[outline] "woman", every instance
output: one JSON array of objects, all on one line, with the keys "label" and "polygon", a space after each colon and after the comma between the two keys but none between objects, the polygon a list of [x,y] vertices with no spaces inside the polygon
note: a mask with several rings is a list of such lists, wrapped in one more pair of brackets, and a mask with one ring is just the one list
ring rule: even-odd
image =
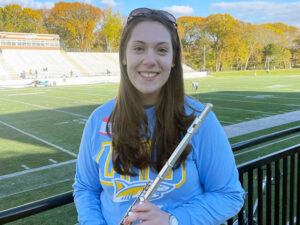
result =
[{"label": "woman", "polygon": [[[183,75],[181,61],[181,51],[176,20],[172,15],[165,11],[140,8],[132,11],[129,16],[120,41],[121,80],[117,97],[95,110],[87,122],[83,135],[77,163],[77,171],[73,188],[79,223],[85,224],[118,225],[132,203],[149,180],[153,180],[178,144],[196,115],[204,108],[202,104],[184,95]],[[229,143],[215,115],[211,111],[191,140],[175,167],[162,183],[152,198],[150,202],[146,201],[133,207],[133,213],[124,220],[124,224],[160,225],[177,224],[183,225],[220,224],[236,214],[240,209],[243,203],[243,190],[239,182],[234,159]]]}]

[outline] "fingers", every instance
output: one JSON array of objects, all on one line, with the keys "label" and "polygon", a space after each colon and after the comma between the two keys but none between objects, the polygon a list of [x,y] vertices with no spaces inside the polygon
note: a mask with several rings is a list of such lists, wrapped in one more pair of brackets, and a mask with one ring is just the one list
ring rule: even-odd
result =
[{"label": "fingers", "polygon": [[132,209],[133,213],[129,214],[129,216],[124,220],[124,224],[126,225],[134,222],[138,220],[143,220],[141,221],[147,220],[149,216],[149,212],[151,209],[151,205],[153,205],[154,204],[149,205],[147,201],[143,202],[141,202],[133,206]]},{"label": "fingers", "polygon": [[145,202],[141,202],[133,206],[132,210],[134,211],[132,212],[144,212],[152,210],[158,210],[159,208],[155,205],[151,203],[148,201],[143,201]]},{"label": "fingers", "polygon": [[163,225],[168,224],[169,219],[169,215],[165,212],[155,205],[147,201],[140,203],[132,207],[133,213],[127,217],[124,221],[124,225],[128,225],[136,221],[138,221],[140,225]]}]

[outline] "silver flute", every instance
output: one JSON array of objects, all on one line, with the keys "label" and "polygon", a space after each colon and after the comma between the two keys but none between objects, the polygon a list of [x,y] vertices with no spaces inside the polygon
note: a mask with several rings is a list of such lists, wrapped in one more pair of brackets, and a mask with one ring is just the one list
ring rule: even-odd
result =
[{"label": "silver flute", "polygon": [[186,147],[193,136],[199,128],[202,123],[209,112],[212,109],[213,105],[209,103],[207,103],[204,109],[200,114],[198,117],[196,117],[188,129],[187,132],[174,151],[166,163],[160,171],[154,181],[149,181],[139,195],[132,204],[122,219],[119,225],[123,225],[124,219],[132,212],[132,208],[138,201],[141,202],[148,200],[150,200],[152,196],[155,192],[161,183],[169,173]]}]

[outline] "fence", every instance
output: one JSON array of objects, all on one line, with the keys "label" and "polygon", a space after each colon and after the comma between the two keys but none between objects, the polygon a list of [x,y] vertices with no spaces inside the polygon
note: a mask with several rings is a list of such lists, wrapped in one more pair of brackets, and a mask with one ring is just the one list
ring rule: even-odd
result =
[{"label": "fence", "polygon": [[[296,224],[300,225],[300,144],[288,148],[245,163],[238,166],[240,176],[240,180],[244,188],[248,192],[244,206],[237,216],[227,221],[228,225],[260,224],[273,225],[288,225]],[[14,208],[5,210],[0,212],[0,224],[11,222],[38,213],[74,202],[73,201],[72,191]],[[274,133],[232,145],[233,152],[249,147],[295,133],[300,131],[300,126]]]}]

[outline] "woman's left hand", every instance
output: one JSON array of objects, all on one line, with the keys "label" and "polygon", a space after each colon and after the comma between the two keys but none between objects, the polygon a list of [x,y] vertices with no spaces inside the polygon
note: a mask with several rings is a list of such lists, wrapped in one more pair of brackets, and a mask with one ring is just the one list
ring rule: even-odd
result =
[{"label": "woman's left hand", "polygon": [[139,225],[169,225],[169,214],[161,210],[160,208],[153,204],[147,201],[134,205],[132,209],[133,213],[124,220],[124,225],[128,225],[138,220],[140,220],[140,221]]}]

